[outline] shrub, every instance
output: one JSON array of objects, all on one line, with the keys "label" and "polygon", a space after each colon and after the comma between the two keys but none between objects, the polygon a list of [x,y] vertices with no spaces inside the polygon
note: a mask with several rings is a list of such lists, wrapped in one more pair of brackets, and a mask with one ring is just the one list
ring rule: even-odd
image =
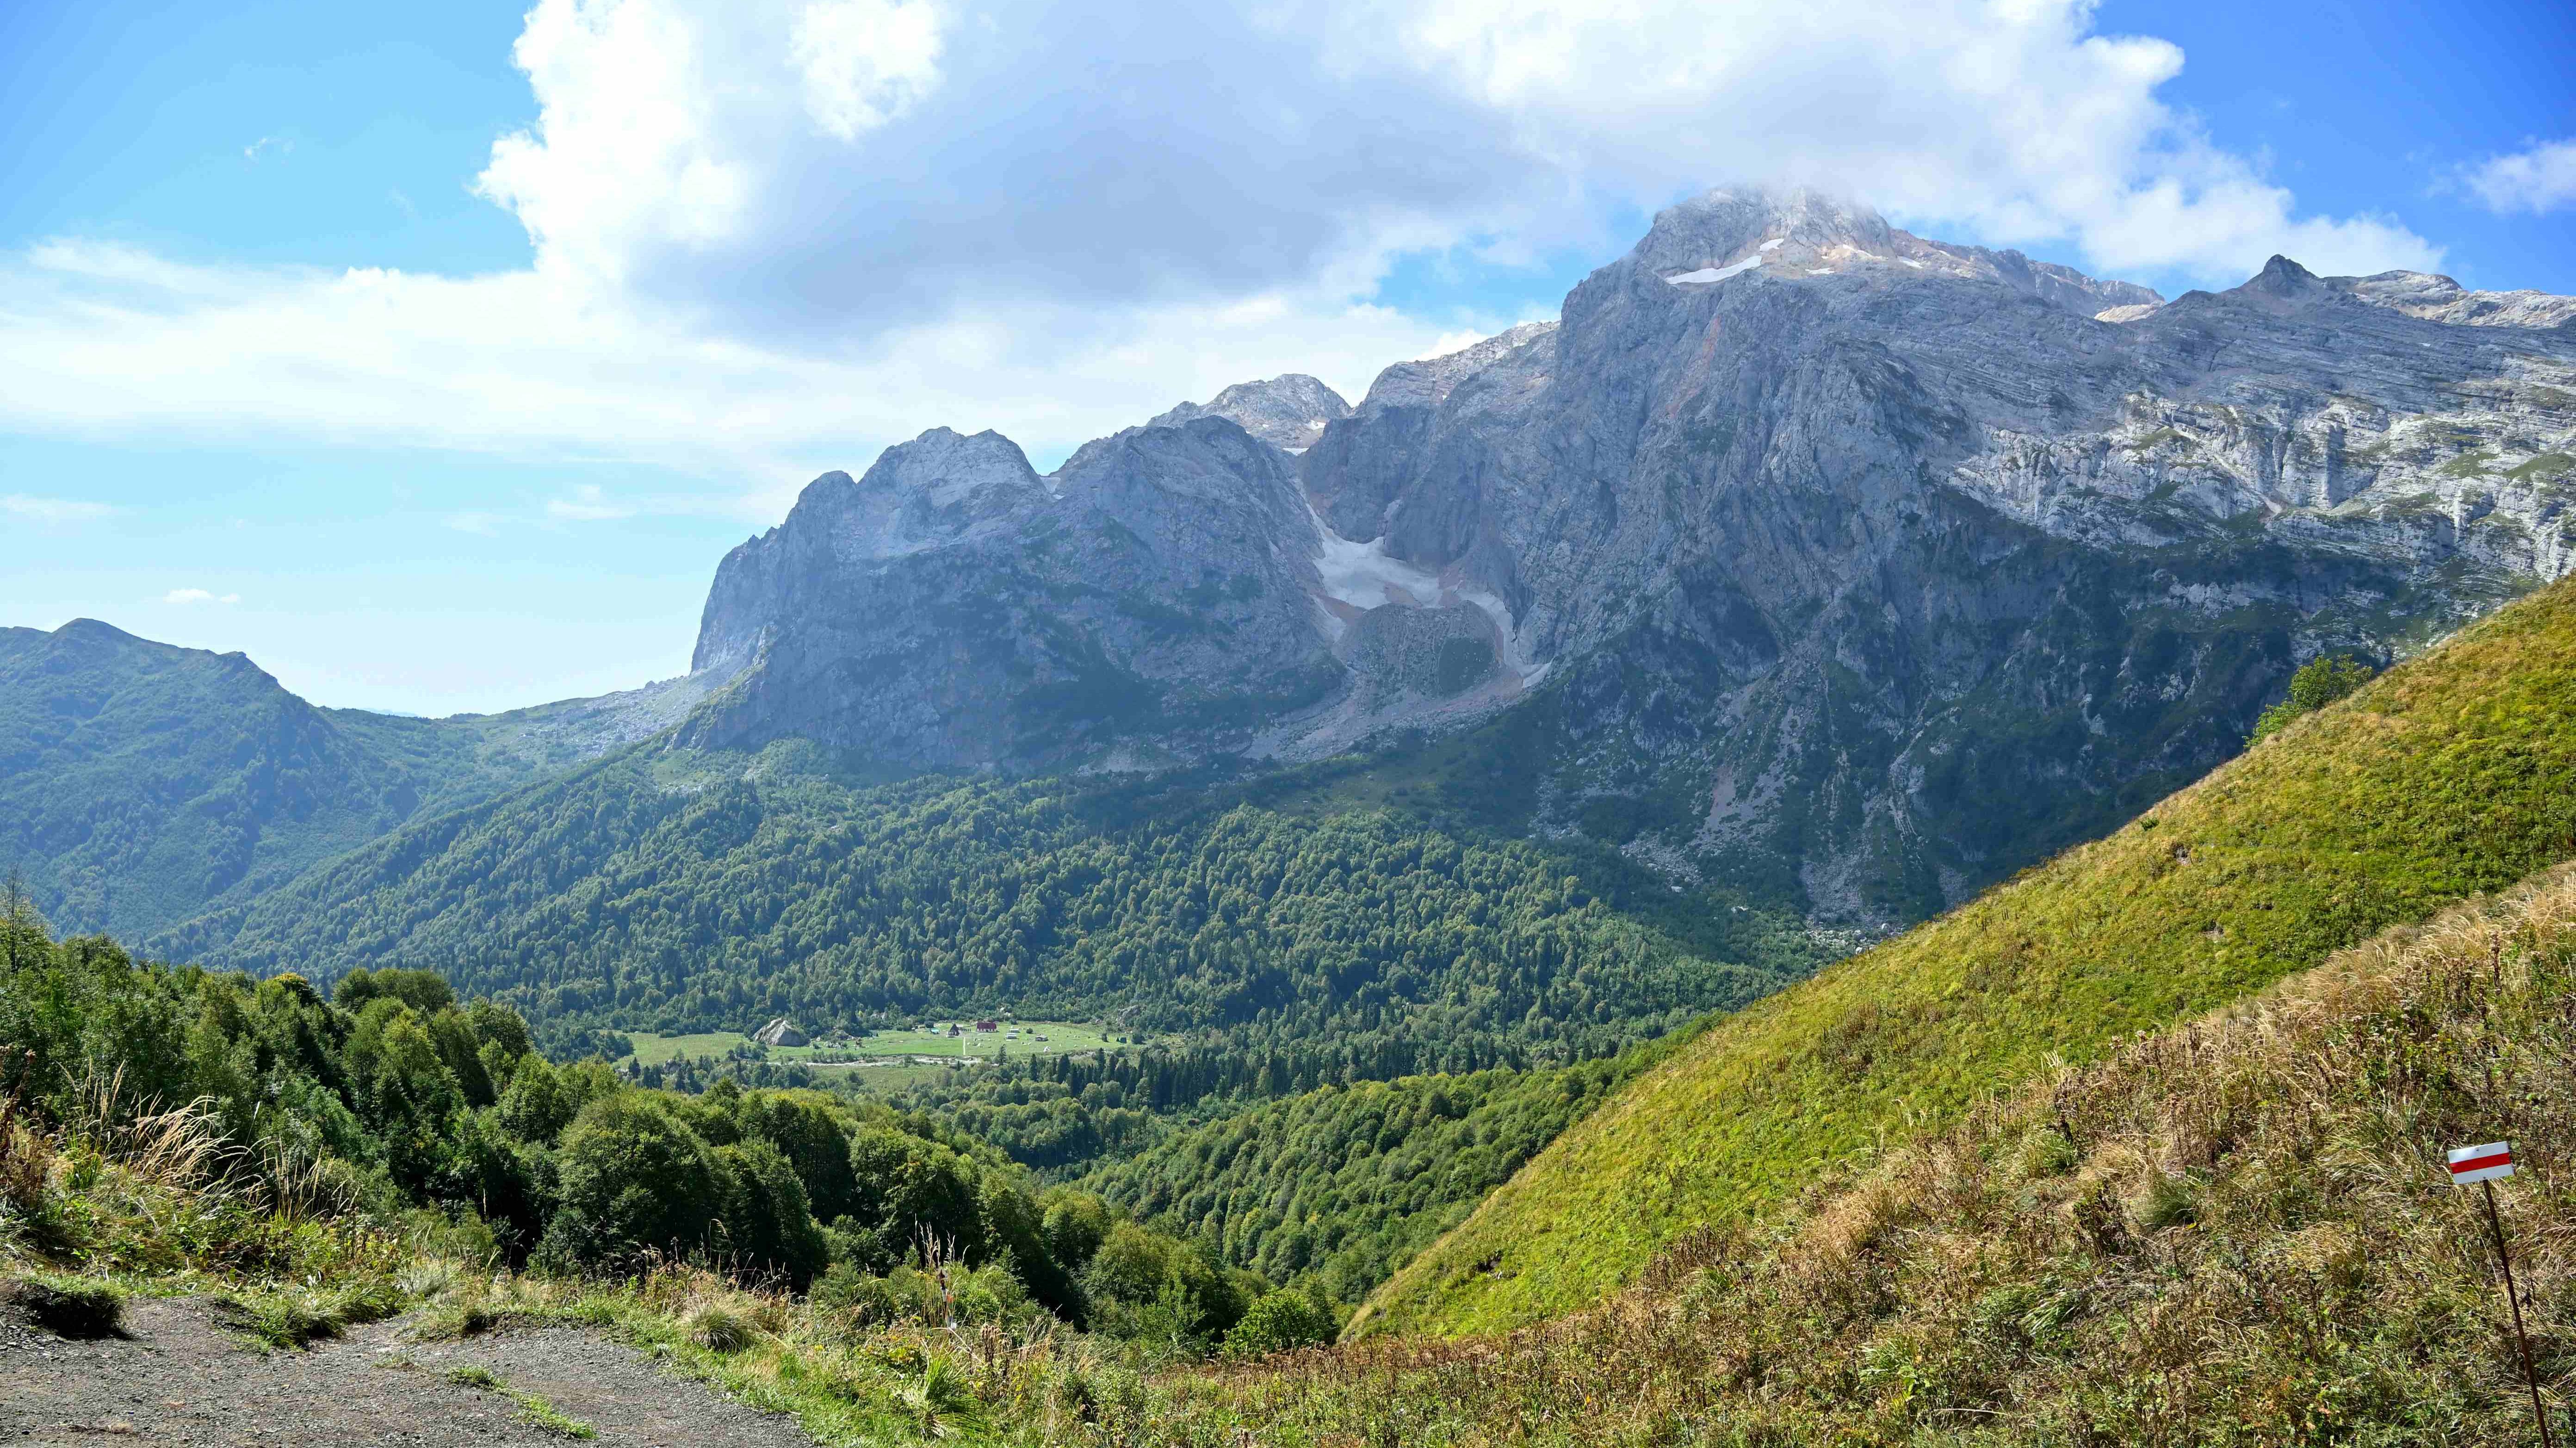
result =
[{"label": "shrub", "polygon": [[565,1133],[559,1157],[560,1206],[547,1231],[539,1256],[557,1269],[633,1268],[652,1251],[683,1255],[706,1247],[726,1190],[727,1174],[711,1148],[659,1101],[638,1091],[603,1098],[586,1106]]},{"label": "shrub", "polygon": [[1265,1294],[1252,1303],[1224,1339],[1223,1350],[1228,1357],[1249,1358],[1332,1342],[1339,1330],[1332,1312],[1298,1290],[1278,1290]]},{"label": "shrub", "polygon": [[829,1111],[814,1103],[761,1094],[746,1101],[737,1113],[748,1134],[773,1144],[794,1168],[815,1217],[828,1222],[850,1211],[856,1200],[857,1182],[850,1154],[848,1137]]},{"label": "shrub", "polygon": [[2248,741],[2249,745],[2271,736],[2297,718],[2346,697],[2375,675],[2375,670],[2365,662],[2344,656],[2326,656],[2314,660],[2294,673],[2286,699],[2263,711]]},{"label": "shrub", "polygon": [[377,970],[360,967],[343,976],[334,990],[334,1003],[353,1014],[375,999],[391,999],[402,1002],[420,1015],[429,1016],[454,1005],[454,992],[446,980],[434,971],[390,968]]},{"label": "shrub", "polygon": [[803,1184],[786,1157],[769,1141],[757,1139],[714,1149],[726,1175],[720,1219],[722,1249],[740,1271],[755,1275],[777,1275],[800,1291],[826,1266],[828,1253],[823,1234],[811,1217]]}]

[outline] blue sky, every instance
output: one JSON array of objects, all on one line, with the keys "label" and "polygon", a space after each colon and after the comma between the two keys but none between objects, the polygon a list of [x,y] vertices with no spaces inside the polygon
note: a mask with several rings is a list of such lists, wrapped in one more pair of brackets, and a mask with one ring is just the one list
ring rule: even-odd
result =
[{"label": "blue sky", "polygon": [[972,5],[944,0],[583,0],[414,7],[20,2],[0,17],[0,528],[15,546],[0,579],[0,624],[50,628],[85,614],[167,641],[246,652],[318,702],[430,713],[498,708],[629,685],[684,669],[705,585],[724,549],[779,517],[804,479],[936,424],[1001,427],[1046,467],[1081,441],[1242,377],[1304,369],[1355,393],[1378,366],[1551,311],[1571,282],[1629,245],[1655,206],[1723,180],[1809,180],[1873,200],[1901,224],[2177,289],[2233,283],[2280,249],[2322,270],[2430,266],[2473,286],[2576,291],[2576,6],[2486,3],[2429,7],[1857,3],[1821,10],[1635,0],[1611,18],[1507,0],[1349,0],[1291,32],[1265,7]]}]

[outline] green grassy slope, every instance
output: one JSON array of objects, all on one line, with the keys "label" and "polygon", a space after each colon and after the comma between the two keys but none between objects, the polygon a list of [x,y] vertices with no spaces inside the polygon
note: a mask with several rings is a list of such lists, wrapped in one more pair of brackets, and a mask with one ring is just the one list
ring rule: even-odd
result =
[{"label": "green grassy slope", "polygon": [[1607,1305],[1504,1338],[1441,1342],[1384,1338],[1231,1373],[1173,1374],[1171,1397],[1122,1442],[1304,1448],[1357,1443],[1690,1445],[2206,1448],[2210,1445],[2529,1445],[2539,1442],[2494,1270],[2481,1196],[2446,1181],[2444,1147],[2512,1137],[2520,1171],[2496,1186],[2542,1385],[2561,1429],[2576,1374],[2576,1176],[2576,866],[2559,866],[2511,890],[2390,931],[2245,1001],[2121,1046],[2087,1068],[2045,1074],[1942,1133],[1820,1187],[1764,1231],[1695,1237]]},{"label": "green grassy slope", "polygon": [[2576,584],[2562,583],[2527,598],[2252,750],[2107,839],[2073,850],[1933,922],[1724,1021],[1559,1140],[1372,1298],[1358,1330],[1457,1333],[1505,1328],[1574,1310],[1627,1282],[1682,1231],[1760,1220],[1824,1168],[1955,1120],[1974,1102],[2040,1071],[2052,1057],[2093,1058],[2121,1039],[2237,998],[2394,923],[2420,919],[2474,892],[2495,889],[2576,851]]}]

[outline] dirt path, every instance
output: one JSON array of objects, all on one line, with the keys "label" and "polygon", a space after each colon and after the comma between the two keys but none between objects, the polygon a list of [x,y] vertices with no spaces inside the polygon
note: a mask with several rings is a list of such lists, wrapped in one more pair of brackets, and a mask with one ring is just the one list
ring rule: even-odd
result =
[{"label": "dirt path", "polygon": [[299,1448],[333,1445],[526,1445],[530,1448],[567,1448],[567,1439],[527,1422],[510,1396],[450,1381],[450,1369],[476,1366],[596,1429],[599,1444],[659,1448],[812,1448],[813,1442],[791,1418],[756,1410],[659,1368],[633,1351],[576,1328],[522,1328],[456,1343],[414,1343],[399,1338],[396,1324],[376,1324],[305,1352],[262,1353],[216,1323],[202,1299],[132,1303],[124,1339],[65,1341],[16,1321],[0,1320],[0,1445],[78,1445],[102,1448],[121,1442]]}]

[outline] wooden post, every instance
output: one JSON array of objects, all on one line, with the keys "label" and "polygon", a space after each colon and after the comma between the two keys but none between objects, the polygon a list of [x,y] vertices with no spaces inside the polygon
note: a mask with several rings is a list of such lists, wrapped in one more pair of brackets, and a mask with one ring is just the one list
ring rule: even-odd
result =
[{"label": "wooden post", "polygon": [[2536,1370],[2528,1344],[2510,1265],[2509,1254],[2491,1181],[2480,1181],[2506,1288],[2515,1338],[2526,1377],[2542,1448],[2555,1448],[2538,1388]]}]

